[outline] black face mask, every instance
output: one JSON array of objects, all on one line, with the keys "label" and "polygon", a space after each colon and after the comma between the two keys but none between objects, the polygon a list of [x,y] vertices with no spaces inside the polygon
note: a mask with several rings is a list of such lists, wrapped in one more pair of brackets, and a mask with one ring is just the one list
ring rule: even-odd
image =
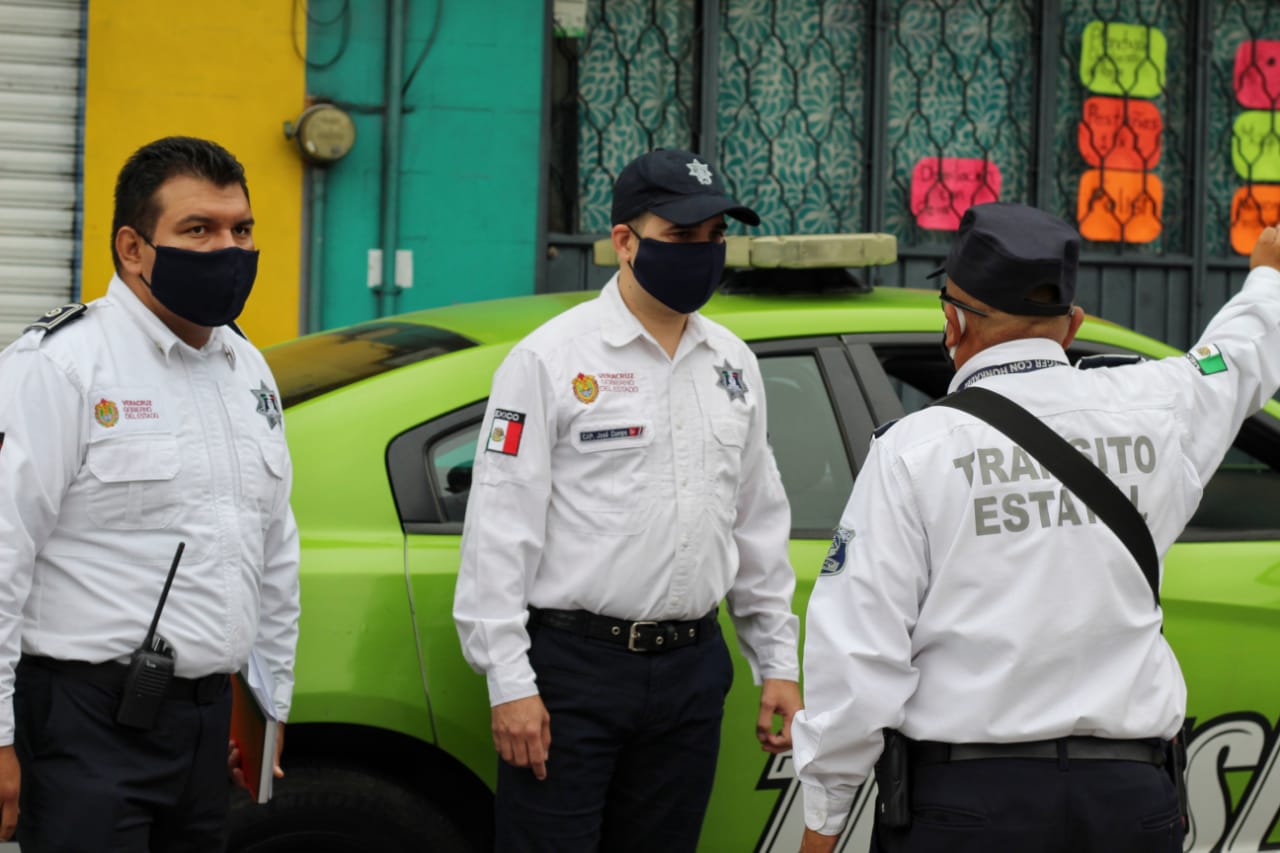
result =
[{"label": "black face mask", "polygon": [[157,252],[151,281],[143,280],[159,303],[174,314],[200,326],[211,327],[226,325],[239,316],[252,289],[256,275],[259,251],[232,247],[206,252],[154,245],[147,241]]},{"label": "black face mask", "polygon": [[684,314],[690,314],[707,303],[718,286],[725,264],[727,246],[722,242],[672,243],[641,237],[631,269],[640,285],[650,294],[672,310]]}]

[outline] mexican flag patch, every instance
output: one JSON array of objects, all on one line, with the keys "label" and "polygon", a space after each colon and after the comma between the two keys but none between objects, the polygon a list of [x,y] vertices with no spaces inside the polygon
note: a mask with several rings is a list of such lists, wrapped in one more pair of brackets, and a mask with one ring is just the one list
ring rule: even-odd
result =
[{"label": "mexican flag patch", "polygon": [[1217,346],[1210,344],[1199,345],[1187,354],[1187,358],[1193,362],[1203,376],[1228,371],[1228,366],[1224,357]]},{"label": "mexican flag patch", "polygon": [[524,413],[501,409],[495,409],[486,450],[512,456],[518,455],[525,417]]}]

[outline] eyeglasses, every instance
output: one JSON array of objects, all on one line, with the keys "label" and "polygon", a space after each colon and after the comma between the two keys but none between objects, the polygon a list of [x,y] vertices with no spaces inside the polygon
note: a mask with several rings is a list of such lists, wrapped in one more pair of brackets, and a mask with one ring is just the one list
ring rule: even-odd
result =
[{"label": "eyeglasses", "polygon": [[939,298],[941,302],[953,305],[958,308],[982,317],[990,317],[989,313],[955,299],[947,294],[945,286],[939,291]]}]

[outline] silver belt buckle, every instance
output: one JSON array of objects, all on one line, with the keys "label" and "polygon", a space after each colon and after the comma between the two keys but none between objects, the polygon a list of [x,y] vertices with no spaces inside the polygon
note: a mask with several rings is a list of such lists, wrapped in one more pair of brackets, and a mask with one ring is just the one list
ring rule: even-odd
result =
[{"label": "silver belt buckle", "polygon": [[638,629],[644,626],[650,626],[656,628],[659,623],[656,621],[640,621],[631,623],[627,646],[628,651],[643,653],[648,650],[636,648],[635,644],[639,637]]}]

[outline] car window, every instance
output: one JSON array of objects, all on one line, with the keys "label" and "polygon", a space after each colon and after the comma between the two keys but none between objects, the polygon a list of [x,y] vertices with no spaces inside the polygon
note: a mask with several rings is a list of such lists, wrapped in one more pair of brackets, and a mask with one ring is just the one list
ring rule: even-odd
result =
[{"label": "car window", "polygon": [[463,522],[472,479],[472,470],[481,423],[475,422],[436,440],[427,449],[427,462],[429,475],[444,522]]},{"label": "car window", "polygon": [[[1280,424],[1263,412],[1246,422],[1228,453],[1207,486],[1198,509],[1180,538],[1184,541],[1280,538],[1280,483]],[[936,346],[903,346],[888,344],[875,349],[906,414],[917,411],[944,394],[952,373]],[[1074,350],[1070,354],[1073,361],[1082,355],[1094,353]]]},{"label": "car window", "polygon": [[852,489],[853,474],[833,405],[816,358],[812,354],[760,356],[759,362],[765,385],[768,413],[768,435],[791,508],[793,529],[831,531],[836,527]]}]

